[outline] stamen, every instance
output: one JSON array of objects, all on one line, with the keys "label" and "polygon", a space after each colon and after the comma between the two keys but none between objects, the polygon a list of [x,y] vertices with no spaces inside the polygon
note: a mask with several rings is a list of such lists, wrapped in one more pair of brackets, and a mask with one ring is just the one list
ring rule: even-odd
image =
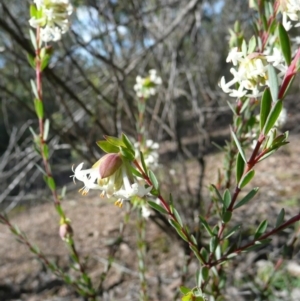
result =
[{"label": "stamen", "polygon": [[123,200],[122,199],[118,199],[114,204],[114,205],[120,207],[118,208],[122,208],[123,204]]}]

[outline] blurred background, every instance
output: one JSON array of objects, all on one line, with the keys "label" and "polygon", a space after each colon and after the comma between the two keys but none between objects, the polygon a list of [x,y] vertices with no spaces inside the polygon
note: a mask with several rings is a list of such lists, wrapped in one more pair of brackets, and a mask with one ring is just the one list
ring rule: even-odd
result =
[{"label": "blurred background", "polygon": [[[235,20],[239,20],[246,37],[251,37],[251,19],[255,16],[248,6],[248,0],[178,0],[81,0],[74,0],[70,31],[59,42],[50,44],[54,53],[48,66],[43,73],[43,91],[46,115],[50,122],[50,132],[48,142],[50,147],[52,171],[59,187],[66,186],[72,201],[76,200],[71,191],[79,188],[71,182],[71,166],[84,161],[88,167],[99,158],[101,153],[95,142],[102,139],[103,135],[118,136],[123,132],[136,139],[135,116],[137,112],[134,86],[137,75],[145,77],[150,69],[155,69],[162,80],[157,94],[148,100],[145,120],[149,139],[159,143],[160,162],[173,169],[180,177],[180,181],[162,171],[158,173],[164,181],[166,189],[172,189],[180,206],[185,210],[188,223],[193,221],[193,211],[206,196],[203,187],[216,180],[217,169],[222,167],[221,155],[211,156],[217,149],[212,142],[223,145],[228,137],[231,112],[226,101],[234,102],[218,88],[218,82],[224,74],[228,79],[230,65],[225,62],[228,52],[229,28],[233,27]],[[33,208],[31,223],[26,218],[28,208],[51,203],[48,190],[36,165],[41,165],[41,159],[33,148],[32,137],[29,127],[37,131],[38,123],[33,105],[30,79],[34,79],[35,73],[28,63],[27,53],[34,53],[29,38],[29,0],[0,0],[0,209],[14,216],[23,213],[23,226],[30,231],[34,222],[42,209]],[[3,277],[14,265],[15,259],[3,258],[3,267],[10,261],[11,266],[6,266],[0,276],[0,300],[74,300],[78,297],[68,292],[65,299],[46,299],[49,297],[27,297],[49,280],[48,276],[32,288],[24,279],[16,279],[17,270],[12,276]],[[299,81],[295,80],[293,89],[285,103],[289,117],[284,127],[296,136],[299,132]],[[3,240],[2,254],[7,254],[15,246],[7,235],[3,234],[7,240]],[[174,300],[176,293],[168,294],[164,291],[151,293],[158,299]],[[133,296],[123,297],[116,291],[113,299],[108,293],[104,300],[138,300]],[[181,267],[172,267],[172,279],[168,279],[170,285],[180,276]],[[179,244],[169,252],[185,257],[185,247]],[[169,248],[163,241],[174,236],[163,231],[163,240],[156,243],[162,248]],[[153,217],[154,238],[163,226]],[[294,189],[291,194],[282,196],[299,203]],[[119,209],[111,208],[112,212],[121,220],[122,214]],[[49,216],[39,221],[43,226],[47,218],[53,225],[54,216]],[[74,215],[83,221],[82,209]],[[42,268],[38,265],[35,277],[40,277]],[[92,230],[82,235],[97,236]],[[54,248],[58,244],[54,227]],[[54,287],[62,288],[62,283],[53,283]],[[173,292],[177,287],[175,283],[169,290]],[[67,206],[74,209],[75,205],[69,202]],[[214,174],[204,176],[214,168]],[[85,251],[97,249],[97,244]],[[45,248],[50,248],[50,241],[46,243]],[[167,261],[160,259],[158,265]],[[294,173],[298,175],[296,163]],[[98,228],[99,238],[103,234]],[[156,279],[157,275],[149,275]],[[241,296],[235,300],[243,300]]]}]

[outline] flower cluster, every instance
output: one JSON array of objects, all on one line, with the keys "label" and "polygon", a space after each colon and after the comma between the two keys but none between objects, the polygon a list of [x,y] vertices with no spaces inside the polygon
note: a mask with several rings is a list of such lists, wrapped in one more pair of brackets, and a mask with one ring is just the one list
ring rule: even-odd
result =
[{"label": "flower cluster", "polygon": [[297,22],[294,26],[296,27],[300,26],[300,1],[298,0],[280,0],[280,6],[282,13],[282,23],[286,30],[290,30],[293,26],[292,22],[290,21]]},{"label": "flower cluster", "polygon": [[53,41],[57,41],[61,39],[61,35],[67,32],[69,28],[69,17],[73,10],[72,6],[69,2],[69,0],[33,0],[36,6],[37,11],[34,13],[29,21],[30,25],[35,28],[41,27],[41,37],[42,41],[46,42]]},{"label": "flower cluster", "polygon": [[142,76],[137,76],[136,79],[136,83],[134,86],[134,90],[135,90],[138,97],[146,99],[150,97],[151,95],[155,95],[156,93],[156,86],[161,85],[162,81],[161,77],[157,76],[157,74],[156,70],[152,69],[150,70],[149,71],[149,76],[145,78],[140,77]]},{"label": "flower cluster", "polygon": [[[268,82],[267,66],[268,64],[266,56],[262,54],[258,53],[252,53],[247,55],[243,52],[238,51],[237,46],[230,51],[230,52],[227,58],[226,62],[232,62],[234,66],[239,67],[236,69],[231,67],[230,71],[234,77],[232,80],[227,83],[225,81],[225,77],[221,77],[220,86],[225,93],[229,93],[230,96],[239,98],[244,96],[257,97],[261,94],[260,87],[265,86]],[[238,85],[238,89],[233,88],[237,83]]]},{"label": "flower cluster", "polygon": [[82,170],[83,163],[80,164],[75,168],[73,178],[75,183],[75,179],[83,182],[84,186],[79,191],[84,195],[86,195],[90,189],[94,189],[101,190],[101,197],[105,197],[110,199],[115,200],[115,204],[121,207],[124,200],[129,200],[134,197],[143,197],[149,193],[152,187],[145,187],[145,183],[142,181],[137,181],[132,175],[126,165],[123,161],[120,154],[114,153],[104,155],[100,160],[98,160],[90,169]]},{"label": "flower cluster", "polygon": [[281,50],[276,45],[272,47],[268,45],[263,53],[252,52],[247,54],[247,51],[238,51],[237,47],[232,48],[227,58],[226,62],[230,62],[237,68],[231,68],[230,71],[233,75],[233,79],[226,83],[225,81],[225,77],[222,77],[219,84],[225,93],[229,93],[230,96],[240,98],[244,96],[253,97],[258,97],[262,94],[263,86],[269,85],[268,76],[268,65],[270,64],[279,71],[277,76],[280,78],[284,76],[288,68]]}]

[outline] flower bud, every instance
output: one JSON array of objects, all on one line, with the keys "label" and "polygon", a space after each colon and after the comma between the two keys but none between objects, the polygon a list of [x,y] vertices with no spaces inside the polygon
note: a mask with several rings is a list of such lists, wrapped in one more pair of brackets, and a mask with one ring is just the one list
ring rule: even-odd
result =
[{"label": "flower bud", "polygon": [[105,155],[92,167],[98,167],[99,169],[100,179],[103,179],[109,177],[115,173],[121,166],[123,162],[120,156],[120,154],[116,153],[110,153]]},{"label": "flower bud", "polygon": [[59,232],[59,236],[60,236],[62,240],[67,240],[73,236],[73,230],[70,224],[68,223],[64,223],[60,225]]}]

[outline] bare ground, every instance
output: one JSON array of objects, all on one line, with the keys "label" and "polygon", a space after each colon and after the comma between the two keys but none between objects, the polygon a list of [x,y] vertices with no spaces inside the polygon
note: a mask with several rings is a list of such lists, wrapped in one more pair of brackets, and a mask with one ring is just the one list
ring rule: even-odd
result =
[{"label": "bare ground", "polygon": [[[257,168],[256,175],[251,187],[261,186],[260,192],[251,204],[238,210],[235,219],[244,223],[251,223],[255,225],[260,221],[266,218],[273,224],[276,217],[282,207],[287,208],[287,218],[299,213],[300,153],[299,136],[292,136],[290,144],[270,158],[260,163]],[[73,289],[65,285],[49,272],[45,268],[29,251],[25,245],[18,243],[6,227],[0,224],[0,301],[8,300],[37,301],[43,300],[60,301],[78,301],[83,299],[75,293]],[[63,203],[63,207],[71,221],[75,233],[74,238],[82,259],[88,256],[87,263],[87,270],[96,284],[108,263],[109,253],[112,249],[114,239],[118,236],[120,225],[124,220],[126,208],[121,209],[99,198],[98,194],[92,193],[85,197],[72,192]],[[146,259],[147,267],[146,275],[150,300],[173,300],[181,280],[184,258],[183,248],[173,236],[168,235],[150,220],[147,224],[147,255]],[[133,212],[125,225],[124,239],[114,257],[114,262],[104,283],[104,292],[101,300],[139,300],[139,279],[136,250],[136,216]],[[65,269],[71,261],[64,243],[58,236],[58,226],[59,220],[50,199],[49,203],[38,205],[20,212],[12,217],[11,221],[27,234],[28,238],[40,248],[48,257]],[[249,287],[245,286],[243,282],[239,288],[238,283],[252,269],[254,275],[257,270],[256,263],[267,257],[265,253],[275,254],[273,258],[280,258],[280,251],[279,246],[287,239],[292,237],[293,231],[290,229],[274,238],[271,248],[235,259],[234,270],[229,271],[231,280],[237,287],[232,286],[228,288],[228,295],[234,300],[246,300],[244,296],[240,294],[243,290],[249,291]],[[211,183],[215,183],[216,168],[222,168],[222,154],[214,154],[206,156],[206,171],[204,181],[206,187]],[[187,169],[188,182],[191,190],[196,192],[197,184],[194,180],[200,172],[195,162],[187,162]],[[300,267],[291,259],[285,262],[291,264],[297,277],[300,277],[294,270]],[[283,296],[281,300],[300,300],[300,295],[294,292],[297,298]],[[298,258],[299,246],[297,243],[293,252],[294,258]],[[191,274],[198,268],[193,262],[189,267]],[[176,183],[183,192],[185,189],[184,184]],[[194,278],[187,281],[194,286]],[[181,169],[176,169],[178,174]]]}]

